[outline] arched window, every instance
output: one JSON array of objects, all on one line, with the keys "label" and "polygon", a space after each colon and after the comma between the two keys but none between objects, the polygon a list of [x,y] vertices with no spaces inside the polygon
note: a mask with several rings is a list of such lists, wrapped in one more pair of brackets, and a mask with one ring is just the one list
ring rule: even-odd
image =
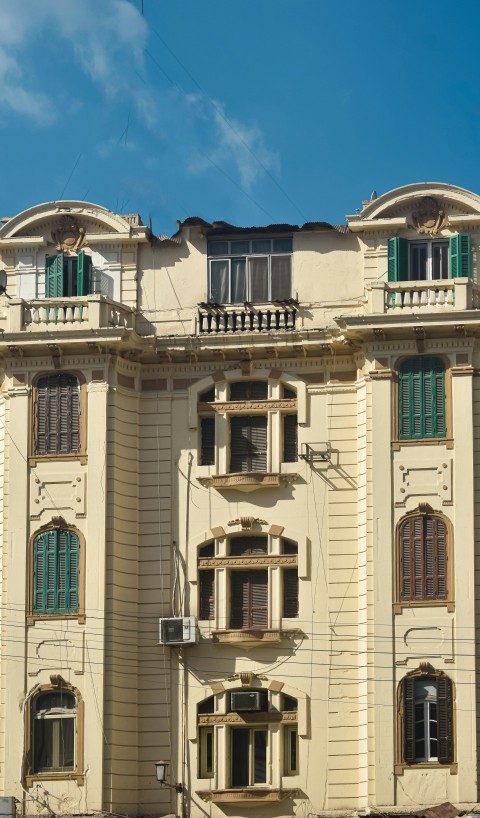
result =
[{"label": "arched window", "polygon": [[400,523],[398,532],[400,559],[400,601],[411,601],[446,600],[448,596],[447,574],[448,552],[448,538],[447,527],[443,519],[437,515],[425,513],[412,515]]},{"label": "arched window", "polygon": [[77,699],[73,692],[60,688],[39,693],[30,702],[31,729],[30,746],[31,767],[30,772],[34,774],[49,774],[74,772],[77,767],[77,753],[76,749],[77,727]]},{"label": "arched window", "polygon": [[446,433],[445,394],[445,366],[443,361],[439,358],[431,356],[417,356],[406,360],[401,364],[399,372],[399,439],[418,439],[444,437]]},{"label": "arched window", "polygon": [[402,759],[404,763],[411,764],[434,762],[441,764],[448,764],[453,762],[454,749],[453,732],[453,688],[451,680],[442,673],[427,674],[416,672],[404,678],[401,684],[402,710]]},{"label": "arched window", "polygon": [[67,373],[56,373],[40,377],[36,383],[34,437],[34,453],[38,455],[59,455],[76,453],[80,451],[80,385],[77,377]]},{"label": "arched window", "polygon": [[80,544],[78,535],[73,531],[66,529],[53,529],[44,532],[35,537],[33,544],[33,596],[32,615],[56,615],[79,613],[79,582]]}]

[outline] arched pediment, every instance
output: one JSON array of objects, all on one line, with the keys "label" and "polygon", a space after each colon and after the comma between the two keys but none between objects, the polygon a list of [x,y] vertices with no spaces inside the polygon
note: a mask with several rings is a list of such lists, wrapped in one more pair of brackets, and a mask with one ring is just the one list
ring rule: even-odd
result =
[{"label": "arched pediment", "polygon": [[348,217],[356,222],[406,217],[415,222],[416,214],[436,205],[438,210],[446,215],[480,215],[480,196],[472,192],[456,186],[443,183],[431,182],[416,183],[396,188],[369,202],[357,217]]},{"label": "arched pediment", "polygon": [[40,204],[28,209],[9,219],[0,229],[0,240],[18,239],[36,236],[44,236],[61,231],[68,233],[69,229],[74,235],[76,230],[91,234],[100,233],[116,234],[124,236],[132,234],[132,226],[140,227],[144,230],[140,220],[136,217],[132,220],[118,215],[99,205],[75,200],[67,200]]}]

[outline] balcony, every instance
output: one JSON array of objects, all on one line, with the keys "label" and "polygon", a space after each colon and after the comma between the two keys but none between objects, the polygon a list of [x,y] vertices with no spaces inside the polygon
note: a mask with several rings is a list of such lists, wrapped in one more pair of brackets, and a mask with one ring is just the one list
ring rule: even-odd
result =
[{"label": "balcony", "polygon": [[28,301],[21,299],[11,299],[0,314],[0,328],[6,333],[29,333],[38,332],[59,333],[73,330],[96,331],[108,329],[125,330],[133,330],[134,310],[103,295],[90,295],[81,297],[59,298],[48,298],[40,300]]},{"label": "balcony", "polygon": [[368,297],[368,313],[373,314],[410,314],[455,311],[461,311],[480,308],[480,288],[468,278],[458,278],[433,281],[412,281],[392,282],[376,281],[371,283],[367,291]]},{"label": "balcony", "polygon": [[295,329],[297,310],[296,305],[292,304],[252,306],[216,305],[200,305],[198,316],[198,330],[200,334],[226,334],[250,332],[291,331]]}]

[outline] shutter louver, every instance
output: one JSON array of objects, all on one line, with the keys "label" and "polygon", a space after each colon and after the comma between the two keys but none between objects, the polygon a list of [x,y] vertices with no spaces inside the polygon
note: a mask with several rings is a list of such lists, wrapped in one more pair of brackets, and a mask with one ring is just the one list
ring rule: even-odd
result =
[{"label": "shutter louver", "polygon": [[51,298],[62,297],[64,294],[63,290],[64,282],[64,254],[60,252],[60,254],[46,258],[45,273],[45,298]]},{"label": "shutter louver", "polygon": [[440,763],[447,764],[451,763],[453,759],[453,704],[452,683],[448,677],[440,676],[437,680],[437,710],[438,732],[438,760]]},{"label": "shutter louver", "polygon": [[34,541],[34,589],[33,612],[40,614],[51,614],[74,613],[78,611],[79,603],[79,538],[75,533],[67,530],[52,530],[39,535]]},{"label": "shutter louver", "polygon": [[465,277],[471,278],[471,239],[470,234],[460,234],[450,237],[449,244],[450,272],[450,278]]},{"label": "shutter louver", "polygon": [[91,291],[92,273],[92,260],[90,256],[86,255],[84,251],[78,252],[77,263],[77,281],[76,294],[79,296],[89,295]]},{"label": "shutter louver", "polygon": [[442,437],[446,434],[445,411],[445,369],[442,359],[425,356],[405,361],[402,365],[399,374],[399,430],[401,439],[416,439],[438,437]]},{"label": "shutter louver", "polygon": [[293,618],[298,616],[298,569],[296,568],[283,569],[283,617],[288,618]]},{"label": "shutter louver", "polygon": [[409,248],[407,239],[400,237],[393,237],[388,240],[388,281],[392,282],[408,280],[408,256]]},{"label": "shutter louver", "polygon": [[298,433],[297,414],[283,415],[283,462],[297,462],[298,458]]},{"label": "shutter louver", "polygon": [[215,465],[215,417],[205,417],[201,419],[201,426],[200,430],[201,438],[201,465],[206,466]]},{"label": "shutter louver", "polygon": [[35,441],[37,454],[68,454],[78,452],[80,448],[80,391],[78,379],[73,375],[63,374],[46,376],[39,379],[36,390],[36,422]]},{"label": "shutter louver", "polygon": [[234,629],[259,628],[267,628],[268,620],[268,571],[264,569],[248,571],[232,571],[230,582],[231,593],[230,598],[230,627]]},{"label": "shutter louver", "polygon": [[403,719],[404,741],[404,761],[410,764],[416,762],[415,729],[415,678],[408,677],[403,680]]},{"label": "shutter louver", "polygon": [[215,615],[215,573],[213,569],[199,571],[199,620],[213,620]]},{"label": "shutter louver", "polygon": [[266,471],[267,467],[267,416],[233,416],[230,420],[230,472]]},{"label": "shutter louver", "polygon": [[402,600],[423,601],[434,599],[438,600],[447,598],[447,534],[445,524],[438,518],[426,515],[422,515],[407,520],[402,526],[400,531],[401,563],[401,596]]}]

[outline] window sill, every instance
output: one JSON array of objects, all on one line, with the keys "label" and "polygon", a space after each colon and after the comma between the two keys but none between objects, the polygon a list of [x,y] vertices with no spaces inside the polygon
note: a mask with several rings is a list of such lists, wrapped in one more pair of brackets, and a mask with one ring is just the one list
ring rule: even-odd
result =
[{"label": "window sill", "polygon": [[57,773],[53,772],[49,773],[48,772],[33,774],[28,774],[25,778],[26,787],[29,788],[33,786],[35,782],[50,781],[48,782],[59,781],[75,781],[78,786],[83,786],[85,781],[85,775],[73,771],[71,772],[61,772]]},{"label": "window sill", "polygon": [[213,475],[206,477],[197,477],[198,481],[205,487],[220,489],[234,489],[248,493],[258,488],[265,488],[278,487],[282,485],[289,485],[297,479],[298,475],[295,473],[287,473],[283,474],[279,473],[255,472],[242,472],[222,475]]},{"label": "window sill", "polygon": [[435,770],[433,769],[442,770],[449,770],[451,775],[458,775],[458,763],[442,764],[438,762],[421,762],[413,764],[402,763],[394,765],[394,774],[398,776],[402,776],[406,770]]},{"label": "window sill", "polygon": [[256,787],[249,788],[234,788],[221,790],[197,791],[197,795],[205,801],[217,804],[245,803],[252,804],[261,804],[267,802],[279,802],[289,797],[294,797],[298,791],[297,789],[276,789]]},{"label": "window sill", "polygon": [[86,465],[88,461],[87,455],[80,453],[73,453],[69,454],[51,454],[39,455],[41,454],[33,455],[28,457],[28,465],[34,467],[43,462],[60,461],[77,461],[82,465]]},{"label": "window sill", "polygon": [[393,604],[393,614],[402,614],[404,610],[424,608],[434,608],[446,607],[448,613],[453,613],[455,610],[455,602],[447,600],[427,600],[415,601],[411,601],[397,602]]},{"label": "window sill", "polygon": [[34,625],[38,622],[69,620],[75,620],[82,625],[86,623],[86,617],[84,613],[65,613],[67,614],[57,613],[51,614],[28,614],[26,620],[27,625]]},{"label": "window sill", "polygon": [[453,438],[444,437],[442,438],[438,438],[429,438],[407,439],[394,439],[391,444],[392,451],[399,451],[403,447],[408,447],[416,445],[434,445],[438,446],[443,445],[448,449],[454,449],[454,442]]},{"label": "window sill", "polygon": [[274,629],[237,629],[212,631],[212,635],[217,643],[234,645],[249,645],[253,646],[268,643],[278,643],[287,638],[292,638],[296,636],[301,632],[297,629],[292,629],[286,630],[278,628]]}]

